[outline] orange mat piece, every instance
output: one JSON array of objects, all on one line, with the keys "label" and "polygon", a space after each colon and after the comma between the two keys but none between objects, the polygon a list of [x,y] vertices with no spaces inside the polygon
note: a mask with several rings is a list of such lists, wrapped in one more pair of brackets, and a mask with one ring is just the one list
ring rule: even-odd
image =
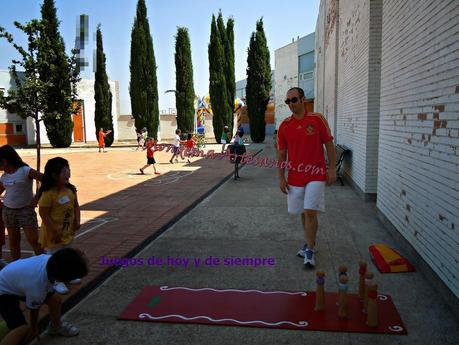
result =
[{"label": "orange mat piece", "polygon": [[402,256],[395,250],[384,244],[376,244],[369,247],[369,249],[372,259],[380,273],[392,273],[411,272],[416,271],[414,267],[407,259]]}]

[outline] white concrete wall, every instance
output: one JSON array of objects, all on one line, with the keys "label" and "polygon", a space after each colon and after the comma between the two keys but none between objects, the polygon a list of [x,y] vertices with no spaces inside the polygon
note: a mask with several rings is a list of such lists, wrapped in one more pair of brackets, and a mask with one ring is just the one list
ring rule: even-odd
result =
[{"label": "white concrete wall", "polygon": [[129,116],[126,120],[126,116],[121,117],[123,118],[118,117],[118,122],[117,120],[118,128],[118,141],[133,140],[134,142],[137,138],[135,127],[135,123],[134,119]]},{"label": "white concrete wall", "polygon": [[454,293],[459,298],[459,79],[459,1],[440,0],[434,1],[407,0],[403,1],[385,0],[383,4],[382,56],[381,77],[381,108],[379,142],[378,194],[377,207],[394,225]]},{"label": "white concrete wall", "polygon": [[284,102],[288,89],[298,86],[298,40],[275,51],[275,116],[276,128],[278,128],[281,122],[286,118],[291,115],[291,113],[288,107]]},{"label": "white concrete wall", "polygon": [[[84,124],[85,142],[95,142],[97,141],[95,124],[94,119],[95,106],[94,93],[94,79],[82,79],[78,84],[77,88],[78,92],[78,99],[85,101],[84,102]],[[118,123],[117,119],[119,115],[119,85],[117,81],[109,81],[110,89],[112,93],[112,114],[114,130],[114,140],[118,141]],[[49,139],[47,138],[45,126],[41,126],[41,131],[42,143],[47,144],[49,143]],[[35,141],[31,141],[32,145]]]}]

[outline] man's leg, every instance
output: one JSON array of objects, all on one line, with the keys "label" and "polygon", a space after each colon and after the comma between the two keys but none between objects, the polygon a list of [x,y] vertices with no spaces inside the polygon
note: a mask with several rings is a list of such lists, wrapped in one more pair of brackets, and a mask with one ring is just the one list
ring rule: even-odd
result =
[{"label": "man's leg", "polygon": [[302,220],[307,246],[307,248],[313,250],[315,245],[318,228],[317,210],[313,210],[305,209],[302,215]]}]

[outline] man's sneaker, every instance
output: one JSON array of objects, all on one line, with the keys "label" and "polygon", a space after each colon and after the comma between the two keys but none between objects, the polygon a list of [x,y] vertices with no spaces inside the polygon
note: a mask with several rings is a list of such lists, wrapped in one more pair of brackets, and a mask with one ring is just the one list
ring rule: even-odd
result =
[{"label": "man's sneaker", "polygon": [[69,293],[69,290],[65,284],[61,282],[55,282],[53,286],[54,290],[58,293],[64,295]]},{"label": "man's sneaker", "polygon": [[308,248],[305,252],[304,263],[304,265],[308,267],[313,268],[315,265],[314,253],[313,250],[309,249]]},{"label": "man's sneaker", "polygon": [[[305,255],[307,248],[307,244],[305,243],[302,249],[301,249],[297,252],[297,256],[303,258],[304,258],[306,254]],[[312,250],[314,254],[318,252],[317,251],[316,249],[312,249]]]},{"label": "man's sneaker", "polygon": [[63,321],[60,326],[55,326],[49,325],[48,329],[47,330],[48,335],[70,337],[75,336],[79,334],[79,329],[75,326],[69,323],[70,322]]}]

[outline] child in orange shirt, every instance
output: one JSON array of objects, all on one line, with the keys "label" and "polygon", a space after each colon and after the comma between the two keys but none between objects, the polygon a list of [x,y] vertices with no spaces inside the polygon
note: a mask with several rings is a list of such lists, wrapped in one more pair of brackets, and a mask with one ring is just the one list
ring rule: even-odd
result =
[{"label": "child in orange shirt", "polygon": [[100,154],[102,148],[102,152],[106,153],[105,148],[105,137],[112,132],[111,131],[111,130],[106,131],[108,132],[104,132],[103,128],[100,128],[98,135],[99,151]]}]

